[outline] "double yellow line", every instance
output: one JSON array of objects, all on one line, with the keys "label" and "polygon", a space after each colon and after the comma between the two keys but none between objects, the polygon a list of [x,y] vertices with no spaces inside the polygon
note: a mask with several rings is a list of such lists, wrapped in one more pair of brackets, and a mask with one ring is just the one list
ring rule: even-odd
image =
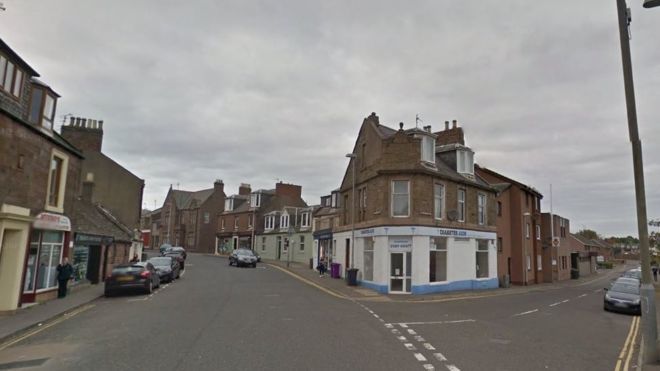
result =
[{"label": "double yellow line", "polygon": [[631,359],[634,352],[635,340],[637,336],[639,329],[640,320],[641,316],[635,316],[632,321],[630,329],[627,337],[622,349],[620,353],[615,367],[615,371],[628,371],[629,369]]}]

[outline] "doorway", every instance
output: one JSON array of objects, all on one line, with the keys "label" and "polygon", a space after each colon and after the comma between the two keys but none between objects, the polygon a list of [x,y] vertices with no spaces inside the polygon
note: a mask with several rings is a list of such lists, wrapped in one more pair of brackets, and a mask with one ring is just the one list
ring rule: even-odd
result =
[{"label": "doorway", "polygon": [[411,252],[392,252],[390,255],[390,282],[389,289],[390,293],[411,293],[411,274],[412,256]]}]

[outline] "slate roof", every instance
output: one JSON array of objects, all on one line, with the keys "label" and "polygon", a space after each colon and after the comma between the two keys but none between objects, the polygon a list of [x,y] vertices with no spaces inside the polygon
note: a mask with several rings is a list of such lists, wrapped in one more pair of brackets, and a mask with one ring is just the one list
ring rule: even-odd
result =
[{"label": "slate roof", "polygon": [[133,232],[110,213],[110,211],[97,204],[92,203],[78,198],[74,203],[72,218],[72,226],[74,232],[102,236],[112,237],[117,241],[131,242],[133,238]]},{"label": "slate roof", "polygon": [[213,193],[214,188],[207,189],[198,191],[194,191],[172,190],[172,195],[175,201],[177,209],[188,209],[197,207],[206,201]]},{"label": "slate roof", "polygon": [[600,247],[600,245],[596,244],[594,241],[594,240],[589,239],[577,234],[571,234],[571,236],[575,238],[577,240],[584,245],[592,246],[596,246]]}]

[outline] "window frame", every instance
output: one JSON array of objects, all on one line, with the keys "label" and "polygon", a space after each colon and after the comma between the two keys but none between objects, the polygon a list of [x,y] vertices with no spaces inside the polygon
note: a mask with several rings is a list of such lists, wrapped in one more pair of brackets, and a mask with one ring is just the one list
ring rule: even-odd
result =
[{"label": "window frame", "polygon": [[[289,216],[287,213],[284,213],[280,215],[280,229],[285,229],[289,227],[289,221],[290,223]],[[285,222],[286,220],[286,224]]]},{"label": "window frame", "polygon": [[303,212],[301,215],[301,227],[306,228],[310,227],[311,225],[311,221],[310,212]]},{"label": "window frame", "polygon": [[466,189],[462,188],[458,188],[457,193],[457,209],[458,213],[457,220],[459,222],[465,222],[465,205],[466,193]]},{"label": "window frame", "polygon": [[[449,265],[448,258],[448,237],[430,237],[429,240],[429,283],[431,284],[444,283],[448,282],[448,269]],[[439,252],[445,254],[444,280],[432,280],[431,276],[433,273],[434,277],[436,273],[431,270],[432,258],[433,253],[437,253]],[[438,248],[438,246],[435,242],[434,239],[444,239],[444,248]]]},{"label": "window frame", "polygon": [[529,222],[526,222],[525,232],[526,238],[526,239],[530,239],[530,232],[531,226]]},{"label": "window frame", "polygon": [[210,212],[206,211],[203,214],[203,220],[204,224],[209,224],[210,222]]},{"label": "window frame", "polygon": [[[444,183],[434,182],[433,186],[434,206],[434,216],[433,214],[435,220],[442,220],[444,216],[445,212],[445,203],[446,187]],[[440,194],[437,193],[438,187],[440,187]],[[438,215],[439,212],[439,217]]]},{"label": "window frame", "polygon": [[[366,237],[363,242],[363,280],[369,282],[373,282],[374,278],[374,264],[375,266],[374,257],[374,247],[375,245],[373,239],[370,237]],[[371,254],[371,264],[367,271],[366,256]],[[365,277],[367,273],[369,273],[369,277]]]},{"label": "window frame", "polygon": [[248,217],[248,228],[251,229],[253,228],[253,214],[249,214]]},{"label": "window frame", "polygon": [[[52,149],[49,164],[47,188],[45,204],[45,210],[63,213],[65,193],[66,193],[66,182],[68,174],[68,169],[69,157],[64,153],[56,149]],[[62,161],[61,162],[60,172],[57,174],[57,178],[53,181],[52,176],[52,171],[51,167],[55,157]],[[54,182],[57,182],[57,198],[55,204],[51,204],[51,188],[54,184]]]},{"label": "window frame", "polygon": [[304,252],[305,250],[305,241],[306,243],[305,235],[299,235],[299,250],[300,252]]},{"label": "window frame", "polygon": [[421,161],[424,163],[431,164],[435,165],[435,140],[432,136],[424,135],[421,138],[420,148],[421,156]]},{"label": "window frame", "polygon": [[478,225],[486,225],[487,223],[487,195],[483,193],[478,193],[477,196],[477,221]]},{"label": "window frame", "polygon": [[[391,209],[390,211],[391,217],[396,218],[406,218],[410,217],[411,212],[410,197],[410,179],[394,179],[390,181],[391,189],[390,193],[391,195],[391,201],[390,205]],[[405,195],[407,196],[406,201],[407,202],[406,213],[405,215],[395,215],[395,211],[394,204],[395,196],[400,196],[405,194],[401,193],[395,193],[395,185],[394,187],[395,182],[405,182],[407,189]]]},{"label": "window frame", "polygon": [[535,227],[536,236],[536,240],[540,241],[541,239],[541,226],[540,224],[536,224]]}]

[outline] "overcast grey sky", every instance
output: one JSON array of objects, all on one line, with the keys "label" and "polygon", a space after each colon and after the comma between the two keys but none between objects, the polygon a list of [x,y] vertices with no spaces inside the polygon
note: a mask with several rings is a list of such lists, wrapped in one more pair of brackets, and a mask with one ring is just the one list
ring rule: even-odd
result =
[{"label": "overcast grey sky", "polygon": [[[604,234],[637,234],[632,176],[632,162],[626,121],[615,1],[591,0],[370,1],[127,1],[68,1],[4,0],[6,11],[0,13],[0,36],[40,73],[59,94],[58,122],[65,113],[105,120],[104,152],[145,180],[145,207],[160,206],[171,183],[189,191],[210,187],[216,177],[224,180],[227,193],[235,193],[240,182],[248,182],[254,188],[272,188],[277,179],[302,185],[307,203],[318,204],[318,197],[338,187],[362,119],[374,110],[385,124],[395,127],[399,121],[414,127],[415,114],[439,130],[445,120],[457,119],[465,131],[468,144],[475,150],[477,162],[544,192],[543,209],[549,210],[549,184],[553,183],[555,212],[571,219],[573,232],[585,226]],[[660,49],[656,38],[660,35],[660,9],[642,9],[642,0],[630,1],[633,13],[632,46],[640,131],[643,140],[649,217],[660,218]]]}]

